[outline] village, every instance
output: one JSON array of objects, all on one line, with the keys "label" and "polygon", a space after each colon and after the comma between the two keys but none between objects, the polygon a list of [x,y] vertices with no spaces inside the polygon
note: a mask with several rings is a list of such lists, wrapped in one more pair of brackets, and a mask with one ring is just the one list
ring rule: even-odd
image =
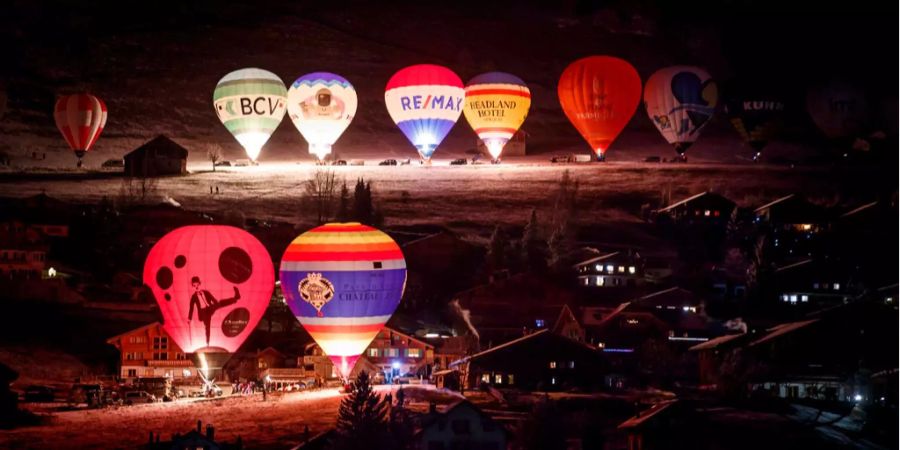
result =
[{"label": "village", "polygon": [[[895,196],[847,205],[819,205],[798,194],[782,195],[745,207],[714,191],[698,192],[642,209],[640,219],[655,239],[649,246],[596,245],[589,227],[575,228],[579,192],[568,171],[562,171],[551,193],[553,214],[532,217],[520,230],[495,227],[486,246],[440,226],[384,228],[401,246],[409,271],[406,292],[398,310],[356,363],[351,379],[365,372],[376,386],[408,392],[407,408],[415,413],[417,448],[452,448],[461,435],[484,448],[503,448],[522,437],[523,424],[531,424],[537,440],[549,422],[534,415],[549,414],[573,420],[558,437],[586,448],[652,449],[664,440],[692,443],[692,428],[721,424],[722,434],[706,434],[707,446],[751,425],[779,429],[785,421],[878,441],[884,423],[896,422],[897,351],[895,337],[898,291],[895,257],[897,206]],[[343,384],[334,365],[297,322],[277,285],[264,318],[225,368],[214,390],[203,390],[194,364],[165,331],[153,295],[139,279],[145,254],[161,236],[182,225],[220,223],[248,230],[275,256],[297,234],[295,224],[185,209],[175,201],[159,201],[124,187],[120,196],[93,204],[77,204],[45,194],[3,200],[0,230],[0,280],[9,317],[33,317],[11,322],[2,332],[8,345],[1,356],[20,407],[40,413],[131,407],[140,403],[226,402],[247,396],[271,402],[288,395],[338,396]],[[289,439],[301,448],[320,448],[331,427],[297,422],[307,433]],[[371,206],[332,212],[335,218],[373,220]],[[829,438],[799,430],[795,441],[818,446]],[[241,433],[211,422],[230,444],[239,446]],[[485,431],[471,435],[456,426],[458,420],[474,421]],[[214,439],[199,428],[183,439]],[[74,335],[60,323],[84,323]],[[168,433],[188,430],[141,430],[140,434]],[[784,419],[787,404],[802,412]],[[442,428],[448,419],[455,424],[449,434]],[[280,445],[252,446],[246,448],[287,448]],[[595,432],[589,422],[604,423]],[[753,412],[753,422],[740,418]]]}]

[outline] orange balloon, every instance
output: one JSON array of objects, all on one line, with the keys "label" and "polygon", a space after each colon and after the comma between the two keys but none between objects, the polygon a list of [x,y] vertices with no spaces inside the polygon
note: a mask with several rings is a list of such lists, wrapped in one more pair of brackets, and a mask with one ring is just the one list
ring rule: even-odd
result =
[{"label": "orange balloon", "polygon": [[590,56],[576,61],[569,65],[561,75],[558,86],[558,94],[561,105],[567,117],[590,145],[600,161],[605,160],[605,152],[634,115],[641,98],[642,82],[635,68],[627,62],[619,58],[607,56]]}]

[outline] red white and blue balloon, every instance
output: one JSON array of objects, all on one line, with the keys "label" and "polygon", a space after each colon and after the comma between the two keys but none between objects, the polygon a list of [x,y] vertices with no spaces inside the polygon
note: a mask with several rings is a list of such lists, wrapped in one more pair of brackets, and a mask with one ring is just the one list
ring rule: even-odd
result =
[{"label": "red white and blue balloon", "polygon": [[415,146],[424,161],[429,161],[437,148],[455,124],[464,108],[465,91],[461,78],[448,68],[436,65],[422,64],[404,68],[393,75],[386,86],[385,95],[385,103],[391,117],[411,143]]},{"label": "red white and blue balloon", "polygon": [[288,305],[301,324],[331,360],[344,379],[348,378],[357,360],[390,318],[400,302],[406,284],[406,265],[401,249],[390,236],[374,228],[357,223],[332,223],[317,227],[295,238],[284,252],[280,268],[280,282]]}]

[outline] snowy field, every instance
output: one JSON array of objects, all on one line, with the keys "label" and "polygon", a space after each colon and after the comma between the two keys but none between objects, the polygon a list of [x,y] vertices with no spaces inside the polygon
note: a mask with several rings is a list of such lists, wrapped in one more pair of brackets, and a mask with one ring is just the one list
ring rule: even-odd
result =
[{"label": "snowy field", "polygon": [[[358,177],[374,182],[376,203],[384,212],[388,226],[418,223],[442,224],[452,228],[467,229],[491,228],[494,223],[522,224],[532,207],[541,211],[551,208],[551,193],[564,170],[568,169],[580,185],[582,215],[578,220],[592,222],[638,222],[641,205],[659,206],[663,193],[669,191],[673,200],[707,190],[713,190],[730,197],[742,206],[752,206],[790,192],[803,193],[815,200],[832,201],[839,190],[853,184],[856,177],[822,177],[825,168],[806,167],[793,169],[784,166],[705,164],[661,164],[626,162],[552,165],[543,158],[509,159],[501,165],[450,166],[448,160],[437,160],[431,168],[418,165],[377,166],[377,160],[368,160],[364,166],[347,166],[328,168],[352,187]],[[189,176],[159,178],[155,188],[154,201],[170,197],[187,209],[213,212],[240,211],[247,217],[265,218],[300,223],[308,222],[301,207],[305,182],[319,167],[309,163],[270,163],[249,167],[221,167],[212,173],[209,164],[189,163]],[[124,182],[120,175],[98,172],[35,172],[25,174],[7,173],[0,177],[0,196],[23,197],[43,193],[75,202],[95,202],[104,197],[115,199],[121,195]],[[219,194],[210,194],[210,187],[219,189]]]},{"label": "snowy field", "polygon": [[[264,402],[261,395],[247,397],[229,397],[208,401],[182,401],[93,410],[81,410],[52,413],[46,425],[22,428],[11,431],[0,431],[0,448],[9,449],[45,448],[49,449],[88,448],[132,448],[147,442],[149,432],[161,433],[163,440],[170,439],[173,433],[183,433],[195,428],[198,419],[215,427],[217,440],[232,442],[240,435],[246,448],[261,449],[284,449],[293,447],[303,440],[304,427],[308,426],[312,436],[335,425],[340,400],[343,396],[335,389],[271,395]],[[383,394],[396,390],[394,386],[379,386],[375,389]],[[443,396],[435,395],[436,402]]]}]

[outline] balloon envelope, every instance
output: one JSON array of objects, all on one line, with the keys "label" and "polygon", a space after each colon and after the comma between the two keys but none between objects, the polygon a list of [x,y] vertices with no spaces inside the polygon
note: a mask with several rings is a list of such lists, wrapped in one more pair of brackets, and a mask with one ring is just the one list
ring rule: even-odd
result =
[{"label": "balloon envelope", "polygon": [[284,252],[280,268],[280,279],[283,292],[289,306],[299,321],[333,362],[344,378],[348,378],[356,361],[387,322],[400,302],[406,283],[406,263],[399,246],[386,234],[374,228],[356,223],[332,223],[315,228],[297,237]]},{"label": "balloon envelope", "polygon": [[69,146],[79,159],[92,147],[99,137],[105,126],[108,114],[106,104],[97,97],[89,94],[61,95],[54,106],[54,119],[56,124]]},{"label": "balloon envelope", "polygon": [[636,70],[627,62],[618,58],[607,56],[591,56],[575,61],[566,68],[559,79],[558,94],[561,105],[567,117],[601,160],[605,158],[605,152],[631,119],[635,112],[640,101],[641,89],[641,80]]},{"label": "balloon envelope", "polygon": [[339,75],[325,72],[317,72],[302,76],[293,82],[287,94],[287,108],[290,119],[309,144],[310,151],[320,160],[330,153],[332,146],[349,125],[356,113],[357,107],[357,94],[350,82]]},{"label": "balloon envelope", "polygon": [[152,291],[164,319],[164,328],[172,339],[187,353],[213,354],[229,354],[235,352],[246,339],[262,317],[269,303],[274,287],[274,271],[271,259],[264,246],[252,235],[238,228],[216,225],[197,225],[178,228],[167,234],[152,247],[146,259],[143,272],[143,281]]},{"label": "balloon envelope", "polygon": [[673,66],[658,70],[647,81],[644,93],[644,101],[648,116],[668,143],[672,144],[680,155],[699,137],[700,130],[706,125],[713,114],[718,103],[718,92],[716,84],[705,70],[697,67],[685,66]]},{"label": "balloon envelope", "polygon": [[422,158],[426,161],[430,160],[434,152],[455,124],[462,112],[465,93],[461,79],[448,68],[436,65],[422,64],[404,68],[393,75],[385,87],[385,103],[390,116],[408,139],[417,149]]},{"label": "balloon envelope", "polygon": [[827,137],[833,139],[853,137],[862,132],[868,117],[867,104],[864,92],[860,88],[841,82],[835,81],[828,84],[811,89],[808,93],[806,101],[808,112],[815,123]]},{"label": "balloon envelope", "polygon": [[501,72],[491,72],[479,75],[470,80],[465,89],[465,101],[464,114],[470,125],[488,149],[493,159],[499,159],[503,147],[513,136],[527,117],[531,102],[530,91],[524,81],[513,75]]},{"label": "balloon envelope", "polygon": [[726,85],[725,96],[725,111],[730,121],[742,138],[758,153],[777,135],[783,123],[785,112],[785,104],[784,97],[773,89],[767,87],[755,80],[736,80]]},{"label": "balloon envelope", "polygon": [[213,95],[214,106],[219,119],[242,146],[250,159],[255,161],[259,156],[261,149],[281,122],[285,113],[287,97],[287,91],[281,79],[272,72],[256,68],[246,68],[229,73],[218,82]]}]

